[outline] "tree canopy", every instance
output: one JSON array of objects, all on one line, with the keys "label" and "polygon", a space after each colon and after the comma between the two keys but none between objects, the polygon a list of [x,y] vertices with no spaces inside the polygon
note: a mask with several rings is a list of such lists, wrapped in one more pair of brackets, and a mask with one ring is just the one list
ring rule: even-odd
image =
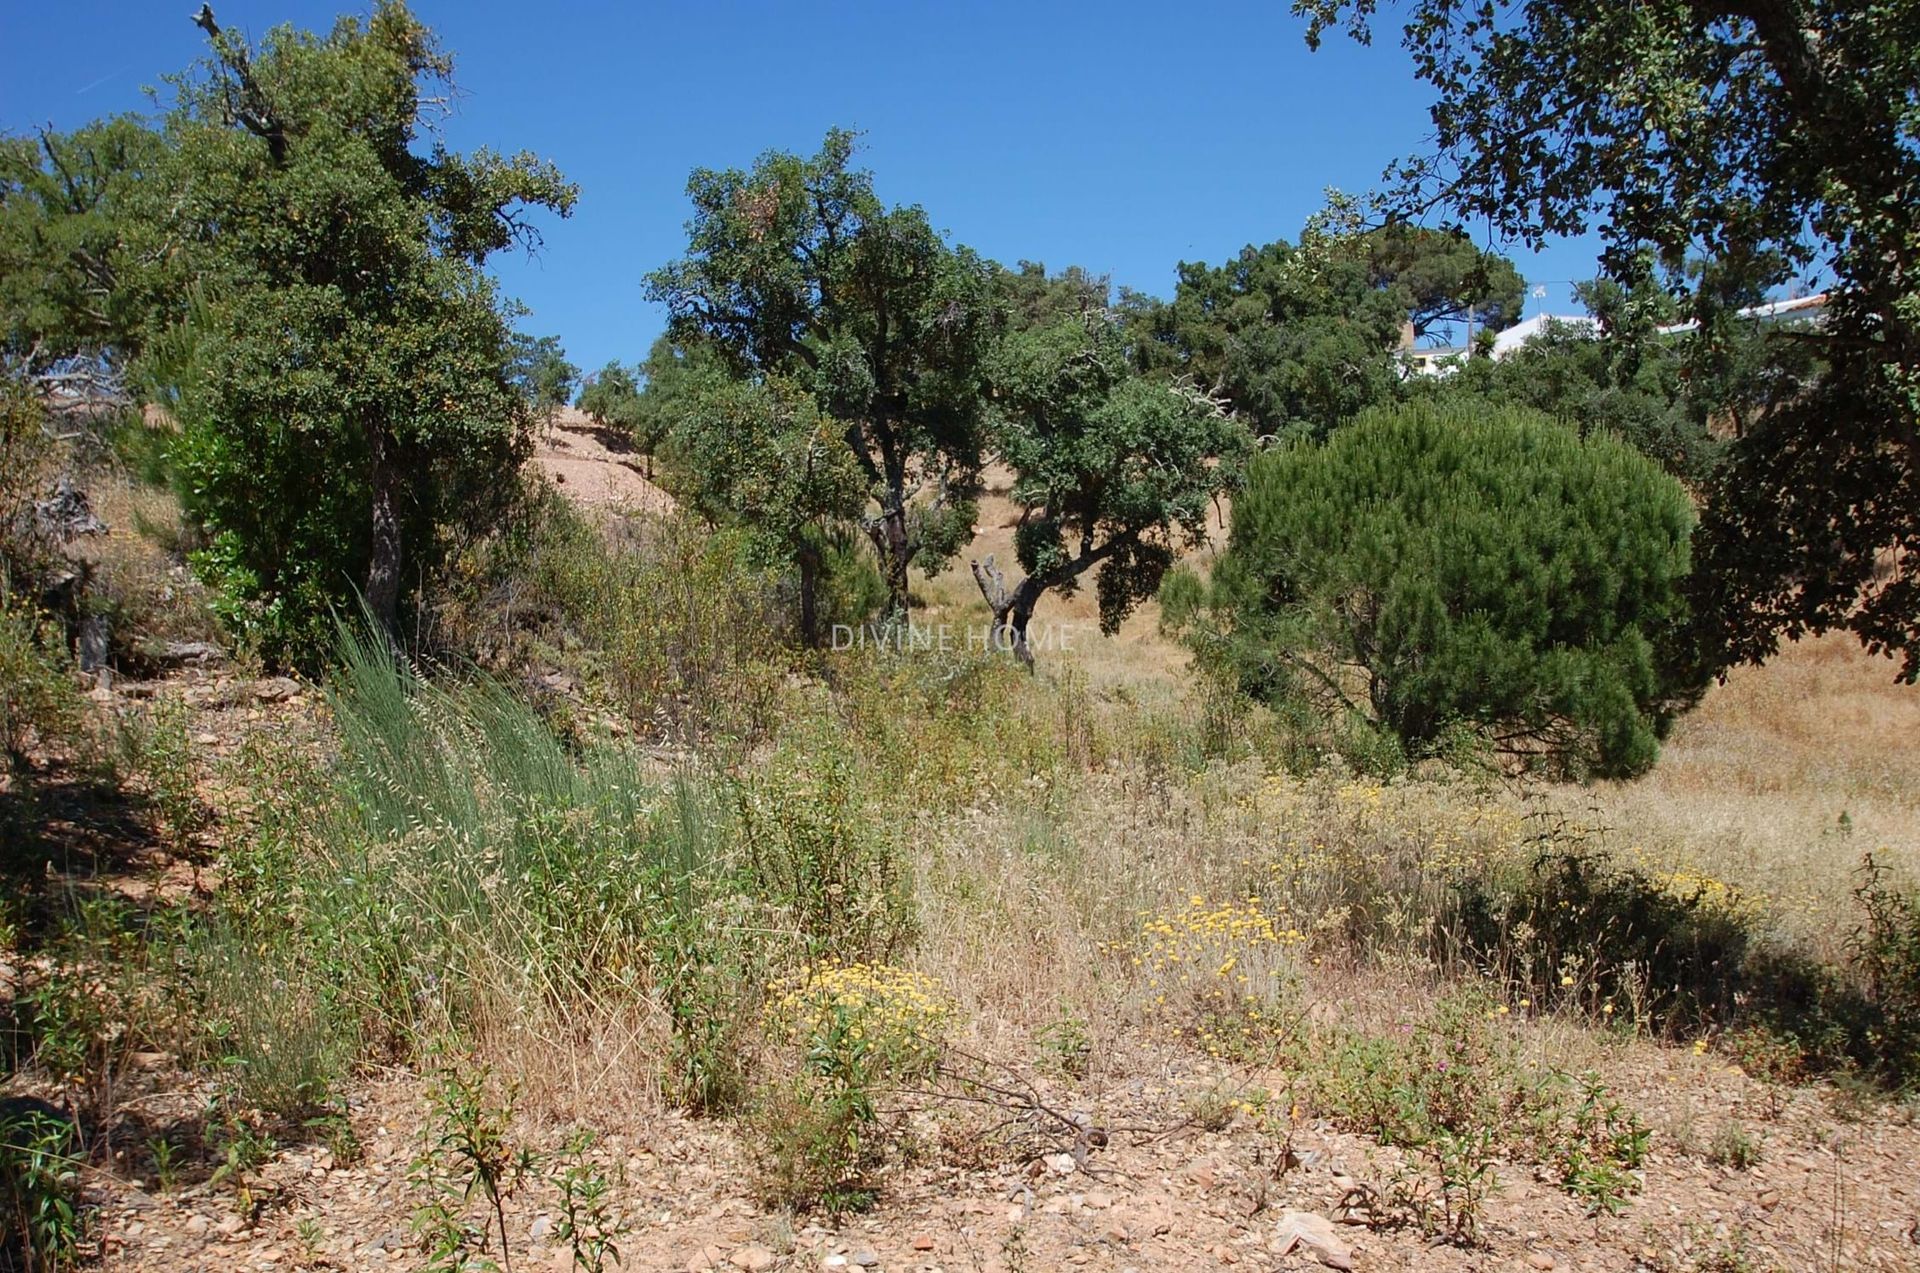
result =
[{"label": "tree canopy", "polygon": [[1013,498],[1022,509],[1014,550],[1025,576],[1011,587],[994,559],[972,562],[973,575],[992,612],[995,636],[1019,658],[1032,663],[1028,629],[1037,601],[1048,591],[1072,592],[1086,573],[1096,569],[1101,628],[1111,634],[1139,601],[1153,594],[1178,550],[1203,544],[1209,501],[1232,481],[1246,445],[1245,431],[1198,391],[1141,374],[1132,364],[1122,323],[1105,304],[1105,284],[1076,269],[1048,281],[1040,267],[1028,266],[1002,280],[1016,298],[1017,321],[993,357],[994,451],[1014,471]]},{"label": "tree canopy", "polygon": [[143,222],[164,144],[156,132],[135,117],[102,120],[65,134],[43,129],[28,137],[0,137],[0,349],[18,373],[45,386],[80,393],[124,394],[129,361],[142,349],[158,297],[179,284],[177,265],[156,249]]},{"label": "tree canopy", "polygon": [[[1684,629],[1692,508],[1680,485],[1624,443],[1605,435],[1587,438],[1524,409],[1458,400],[1374,409],[1319,443],[1285,445],[1255,458],[1235,502],[1230,543],[1214,574],[1211,617],[1189,629],[1205,661],[1250,692],[1275,703],[1310,700],[1385,728],[1414,757],[1433,751],[1455,728],[1469,727],[1504,751],[1578,773],[1623,776],[1650,767],[1671,718],[1694,697]],[[1195,618],[1176,604],[1169,612],[1176,625]]]},{"label": "tree canopy", "polygon": [[1336,194],[1328,210],[1308,223],[1297,246],[1284,240],[1243,250],[1236,259],[1218,267],[1182,262],[1174,300],[1164,303],[1133,296],[1127,302],[1137,355],[1146,369],[1182,377],[1225,402],[1257,437],[1303,432],[1322,437],[1346,418],[1390,396],[1398,377],[1392,354],[1406,336],[1423,337],[1474,312],[1476,327],[1495,331],[1517,319],[1523,300],[1523,285],[1511,262],[1475,247],[1464,236],[1397,225],[1369,229],[1356,202]]},{"label": "tree canopy", "polygon": [[813,395],[822,414],[834,421],[867,482],[873,506],[862,524],[876,549],[894,614],[905,614],[911,566],[934,573],[970,536],[985,425],[984,362],[1002,323],[990,267],[972,251],[947,245],[918,207],[885,207],[874,194],[871,174],[851,166],[854,135],[836,129],[813,157],[769,151],[749,171],[698,169],[687,184],[694,205],[687,256],[649,275],[649,296],[668,305],[674,339],[706,339],[746,378],[790,377]]},{"label": "tree canopy", "polygon": [[[1689,308],[1710,339],[1727,304],[1727,289],[1699,285],[1687,266],[1697,257],[1714,262],[1718,274],[1762,291],[1797,278],[1828,283],[1827,315],[1819,331],[1783,334],[1782,341],[1816,342],[1831,371],[1818,392],[1764,417],[1735,444],[1709,495],[1702,533],[1702,604],[1711,639],[1733,659],[1761,660],[1798,632],[1850,628],[1873,649],[1904,652],[1904,677],[1920,677],[1920,580],[1910,566],[1920,552],[1920,104],[1920,7],[1836,0],[1593,6],[1565,0],[1416,0],[1406,6],[1401,39],[1435,96],[1433,148],[1407,164],[1398,201],[1409,214],[1437,207],[1530,245],[1596,228],[1605,240],[1604,270],[1623,283],[1656,279]],[[1313,45],[1335,25],[1369,40],[1377,0],[1295,0]]]},{"label": "tree canopy", "polygon": [[511,357],[508,369],[509,377],[536,411],[544,413],[565,405],[572,399],[574,387],[580,377],[579,369],[567,359],[559,337],[550,335],[536,338],[516,331],[510,341]]},{"label": "tree canopy", "polygon": [[496,250],[539,242],[527,210],[570,211],[576,192],[552,166],[530,155],[456,154],[437,141],[420,151],[431,108],[422,87],[445,85],[452,62],[403,4],[381,2],[364,22],[344,18],[324,39],[279,27],[253,49],[201,10],[213,57],[175,82],[176,103],[164,122],[164,228],[195,275],[196,290],[180,311],[175,407],[184,433],[177,454],[189,506],[214,534],[203,563],[270,645],[292,651],[322,633],[326,611],[360,591],[374,616],[392,626],[402,591],[431,559],[436,527],[446,520],[483,519],[514,492],[530,417],[527,400],[509,376],[513,352],[503,304],[481,265]]}]

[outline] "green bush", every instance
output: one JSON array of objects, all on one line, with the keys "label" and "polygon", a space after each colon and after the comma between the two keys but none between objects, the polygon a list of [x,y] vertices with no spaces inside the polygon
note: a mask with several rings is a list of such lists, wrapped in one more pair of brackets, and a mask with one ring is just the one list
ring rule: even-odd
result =
[{"label": "green bush", "polygon": [[80,1159],[76,1157],[76,1139],[71,1122],[49,1108],[27,1099],[0,1100],[0,1267],[40,1271],[64,1270],[77,1262],[88,1216],[81,1208]]},{"label": "green bush", "polygon": [[16,774],[27,768],[29,747],[60,748],[84,747],[87,741],[85,704],[72,679],[68,654],[58,627],[33,608],[0,589],[0,747],[4,747],[4,774]]},{"label": "green bush", "polygon": [[1271,703],[1306,700],[1389,730],[1413,759],[1446,750],[1467,725],[1509,756],[1575,774],[1617,776],[1645,771],[1673,717],[1693,697],[1677,632],[1685,617],[1682,593],[1694,514],[1680,485],[1615,438],[1580,436],[1529,411],[1470,402],[1412,404],[1364,413],[1322,445],[1289,445],[1256,458],[1234,510],[1231,539],[1204,612],[1188,607],[1186,629],[1206,664]]}]

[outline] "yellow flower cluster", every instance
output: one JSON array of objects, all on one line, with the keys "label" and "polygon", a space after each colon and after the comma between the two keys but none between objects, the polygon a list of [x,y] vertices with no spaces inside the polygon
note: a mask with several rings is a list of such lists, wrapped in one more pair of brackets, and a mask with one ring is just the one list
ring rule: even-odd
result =
[{"label": "yellow flower cluster", "polygon": [[1692,903],[1701,910],[1737,920],[1758,918],[1764,908],[1759,900],[1720,878],[1685,867],[1656,873],[1653,877],[1655,885],[1671,897]]},{"label": "yellow flower cluster", "polygon": [[1273,1016],[1274,1002],[1288,969],[1287,954],[1308,940],[1304,931],[1288,923],[1284,910],[1269,911],[1256,896],[1216,903],[1196,894],[1185,908],[1142,916],[1141,947],[1133,962],[1144,970],[1155,1011],[1171,1018],[1174,1037],[1193,1041],[1214,1056],[1223,1056],[1269,1037],[1279,1021]]},{"label": "yellow flower cluster", "polygon": [[1629,848],[1626,855],[1640,870],[1644,871],[1659,890],[1671,897],[1690,904],[1704,912],[1743,922],[1760,918],[1766,909],[1765,899],[1712,874],[1684,863],[1670,866],[1660,863],[1643,846],[1635,844]]},{"label": "yellow flower cluster", "polygon": [[768,1016],[773,1036],[811,1047],[835,1043],[860,1046],[896,1065],[907,1069],[931,1061],[954,1014],[953,1007],[930,977],[888,964],[827,963],[777,982]]}]

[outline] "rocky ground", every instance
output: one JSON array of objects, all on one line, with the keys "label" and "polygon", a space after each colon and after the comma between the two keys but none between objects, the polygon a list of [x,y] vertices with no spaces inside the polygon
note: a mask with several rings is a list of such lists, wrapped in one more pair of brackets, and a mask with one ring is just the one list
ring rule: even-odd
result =
[{"label": "rocky ground", "polygon": [[[1303,1124],[1289,1144],[1242,1124],[1211,1133],[1185,1124],[1165,1134],[1118,1134],[1080,1165],[1070,1153],[968,1170],[928,1161],[893,1178],[877,1210],[838,1221],[790,1217],[760,1209],[745,1195],[741,1148],[719,1124],[663,1114],[641,1133],[606,1136],[593,1155],[618,1182],[616,1210],[627,1226],[615,1268],[642,1270],[868,1269],[994,1273],[1075,1268],[1118,1270],[1342,1268],[1392,1270],[1910,1269],[1920,1265],[1915,1239],[1920,1133],[1878,1117],[1843,1124],[1816,1094],[1804,1091],[1761,1127],[1763,1161],[1736,1171],[1657,1140],[1642,1192],[1620,1215],[1591,1217],[1555,1185],[1521,1166],[1504,1165],[1475,1247],[1432,1245],[1412,1230],[1369,1228],[1366,1191],[1392,1171],[1397,1156],[1366,1140]],[[422,1106],[413,1080],[370,1081],[354,1098],[352,1119],[364,1153],[348,1164],[320,1145],[288,1146],[259,1171],[242,1200],[231,1186],[201,1182],[162,1192],[152,1180],[103,1179],[106,1266],[147,1270],[413,1269],[422,1261],[408,1220],[420,1197],[408,1181]],[[1683,1055],[1635,1095],[1655,1109],[1663,1102],[1757,1114],[1766,1097],[1746,1076]],[[1154,1078],[1080,1096],[1099,1121],[1180,1124],[1178,1092],[1211,1077],[1171,1063]],[[573,1256],[556,1241],[557,1198],[530,1192],[506,1207],[513,1268],[568,1270]]]},{"label": "rocky ground", "polygon": [[601,428],[575,407],[558,408],[536,434],[533,465],[553,481],[562,493],[583,505],[611,507],[626,512],[663,512],[673,508],[673,499],[647,478],[648,462],[615,430]]}]

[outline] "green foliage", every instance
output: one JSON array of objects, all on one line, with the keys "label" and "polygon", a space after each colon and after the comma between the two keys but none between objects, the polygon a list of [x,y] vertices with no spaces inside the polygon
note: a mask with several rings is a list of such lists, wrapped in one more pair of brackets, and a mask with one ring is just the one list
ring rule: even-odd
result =
[{"label": "green foliage", "polygon": [[646,393],[640,398],[643,418],[669,420],[670,490],[691,510],[717,526],[736,526],[746,532],[748,548],[758,566],[797,572],[800,605],[799,626],[802,641],[818,645],[828,623],[867,615],[821,614],[824,593],[831,609],[831,568],[841,563],[830,552],[836,531],[851,524],[866,508],[867,484],[837,422],[821,414],[817,401],[799,382],[777,375],[746,381],[730,376],[716,354],[702,342],[682,351],[656,348]]},{"label": "green foliage", "polygon": [[1621,1105],[1593,1072],[1580,1077],[1581,1096],[1561,1130],[1556,1152],[1561,1172],[1561,1185],[1570,1195],[1585,1202],[1592,1213],[1618,1214],[1641,1183],[1633,1173],[1644,1163],[1652,1134],[1634,1112]]},{"label": "green foliage", "polygon": [[820,1208],[832,1213],[863,1209],[876,1198],[877,1174],[899,1148],[906,1131],[903,1115],[883,1109],[877,1099],[888,1089],[910,1080],[923,1080],[938,1067],[947,1008],[926,978],[883,964],[828,962],[792,979],[770,1010],[770,1034],[788,1049],[788,1069],[758,1091],[747,1120],[758,1141],[755,1154],[759,1189],[766,1202],[799,1210]]},{"label": "green foliage", "polygon": [[506,373],[536,412],[545,413],[567,404],[580,377],[579,368],[567,360],[559,338],[555,336],[533,337],[515,331],[509,338],[510,358]]},{"label": "green foliage", "polygon": [[[425,1144],[410,1166],[409,1183],[428,1198],[415,1211],[412,1225],[423,1241],[430,1273],[461,1273],[468,1269],[497,1267],[489,1257],[491,1227],[497,1225],[500,1255],[507,1259],[508,1239],[505,1206],[534,1171],[534,1154],[511,1139],[512,1099],[497,1107],[488,1103],[486,1071],[449,1066],[440,1069],[423,1133]],[[483,1209],[477,1233],[464,1215],[476,1203]]]},{"label": "green foliage", "polygon": [[1138,374],[1130,364],[1125,334],[1100,297],[1094,305],[1084,273],[1070,271],[1053,285],[1066,304],[1041,305],[1019,293],[1040,286],[1028,275],[1008,276],[1016,302],[1036,318],[1010,332],[992,359],[995,449],[1015,473],[1012,497],[1024,512],[1014,542],[1025,577],[1011,589],[992,561],[974,566],[975,578],[993,613],[995,631],[1024,662],[1032,663],[1026,629],[1038,600],[1049,590],[1072,594],[1084,573],[1097,568],[1101,629],[1111,635],[1140,600],[1152,595],[1177,551],[1202,545],[1211,500],[1232,484],[1247,443],[1243,429],[1197,391]]},{"label": "green foliage", "polygon": [[1504,752],[1576,774],[1631,775],[1652,765],[1660,738],[1688,696],[1679,640],[1692,513],[1682,488],[1645,459],[1611,438],[1586,439],[1528,412],[1466,401],[1442,406],[1418,403],[1363,415],[1323,445],[1286,446],[1257,458],[1235,506],[1231,543],[1216,572],[1212,615],[1189,629],[1205,660],[1248,691],[1271,701],[1310,699],[1387,728],[1412,755],[1432,754],[1463,724],[1478,729]]},{"label": "green foliage", "polygon": [[865,524],[882,566],[892,612],[905,615],[910,566],[935,572],[958,551],[970,533],[984,422],[983,366],[1002,316],[989,266],[968,249],[948,247],[919,207],[886,208],[875,196],[871,174],[850,167],[854,135],[835,129],[812,158],[769,151],[749,171],[699,169],[688,182],[694,209],[687,256],[649,275],[649,296],[670,308],[670,334],[681,344],[709,339],[743,379],[787,376],[815,397],[821,418],[835,421],[878,507]]},{"label": "green foliage", "polygon": [[0,1262],[35,1273],[54,1273],[77,1264],[89,1217],[83,1209],[75,1130],[70,1121],[35,1102],[15,1098],[0,1102]]},{"label": "green foliage", "polygon": [[1174,301],[1164,304],[1128,297],[1129,321],[1137,356],[1148,370],[1183,377],[1205,392],[1222,396],[1254,436],[1324,435],[1355,413],[1389,397],[1395,382],[1392,354],[1408,315],[1402,296],[1375,286],[1366,245],[1355,224],[1310,222],[1297,247],[1281,240],[1260,248],[1245,247],[1236,259],[1218,267],[1182,262]]},{"label": "green foliage", "polygon": [[1147,369],[1178,376],[1225,401],[1254,436],[1277,437],[1300,433],[1323,436],[1355,413],[1389,398],[1397,381],[1392,354],[1408,325],[1416,336],[1463,319],[1471,305],[1480,330],[1497,330],[1519,317],[1523,283],[1509,260],[1476,248],[1466,236],[1396,224],[1370,230],[1359,202],[1329,191],[1329,206],[1306,225],[1297,246],[1284,241],[1243,249],[1236,259],[1218,267],[1182,262],[1174,301],[1162,304],[1133,294],[1123,297],[1136,356]]},{"label": "green foliage", "polygon": [[525,209],[570,210],[575,191],[537,158],[412,150],[422,126],[422,90],[447,80],[452,63],[402,4],[382,3],[366,21],[344,20],[324,39],[276,28],[256,50],[206,21],[214,56],[195,73],[175,79],[176,102],[165,122],[161,187],[179,194],[153,213],[197,280],[161,358],[182,433],[174,454],[187,507],[213,534],[197,565],[230,599],[228,614],[274,658],[312,658],[324,643],[327,613],[361,589],[381,620],[391,625],[399,596],[434,560],[442,523],[485,525],[515,493],[530,412],[508,371],[514,355],[501,303],[481,265],[494,250],[536,240]]},{"label": "green foliage", "polygon": [[1548,330],[1498,361],[1473,358],[1446,378],[1411,377],[1405,391],[1408,397],[1495,402],[1535,410],[1584,435],[1609,434],[1620,438],[1684,481],[1697,485],[1710,474],[1725,449],[1710,433],[1706,416],[1719,404],[1701,395],[1686,371],[1682,353],[1670,342],[1650,342],[1630,357],[1617,341],[1600,340],[1586,331],[1550,324]]},{"label": "green foliage", "polygon": [[75,685],[62,631],[34,608],[0,588],[0,747],[4,747],[5,772],[11,776],[27,771],[30,750],[62,748],[87,744],[85,704]]},{"label": "green foliage", "polygon": [[1704,878],[1660,877],[1561,846],[1539,855],[1521,881],[1464,880],[1456,929],[1469,952],[1543,1005],[1567,1004],[1597,1017],[1603,1007],[1634,1005],[1648,1027],[1662,1033],[1684,1034],[1724,1024],[1742,988],[1755,933],[1752,905]]},{"label": "green foliage", "polygon": [[854,756],[843,740],[823,730],[784,741],[755,776],[742,778],[737,790],[737,823],[754,895],[775,909],[778,925],[795,933],[809,958],[847,961],[888,958],[905,948],[915,935],[914,904],[901,856],[896,848],[897,829],[884,823],[860,794]]},{"label": "green foliage", "polygon": [[1715,1165],[1741,1171],[1748,1170],[1760,1161],[1763,1152],[1759,1140],[1737,1119],[1729,1119],[1721,1124],[1707,1150],[1707,1161]]},{"label": "green foliage", "polygon": [[1311,1105],[1340,1124],[1404,1150],[1408,1166],[1387,1182],[1384,1219],[1404,1218],[1457,1244],[1474,1242],[1486,1199],[1499,1186],[1493,1165],[1497,1158],[1552,1164],[1565,1191],[1597,1210],[1616,1212],[1641,1184],[1634,1173],[1645,1161],[1652,1134],[1593,1074],[1581,1075],[1570,1094],[1567,1076],[1528,1064],[1521,1040],[1504,1025],[1509,1013],[1483,988],[1469,982],[1444,990],[1430,1010],[1385,1032],[1371,1033],[1335,1027],[1292,1044]]},{"label": "green foliage", "polygon": [[615,359],[582,381],[576,405],[597,423],[632,429],[636,417],[635,410],[640,391],[638,381],[633,372]]},{"label": "green foliage", "polygon": [[1392,293],[1404,308],[1415,339],[1428,335],[1434,328],[1472,321],[1475,332],[1499,332],[1519,321],[1525,302],[1525,283],[1509,259],[1478,248],[1466,234],[1397,222],[1366,234],[1370,276],[1375,286]]},{"label": "green foliage", "polygon": [[158,167],[162,145],[155,133],[131,115],[99,121],[63,135],[43,128],[30,137],[0,137],[0,350],[21,359],[28,374],[42,374],[61,359],[107,357],[115,365],[137,349],[149,301],[144,280],[155,272],[140,262],[141,183]]},{"label": "green foliage", "polygon": [[[1920,79],[1920,21],[1910,6],[1839,0],[1778,5],[1592,6],[1553,0],[1496,12],[1467,0],[1422,0],[1406,7],[1401,41],[1434,94],[1435,150],[1404,165],[1400,206],[1421,213],[1443,200],[1463,222],[1536,248],[1554,236],[1600,231],[1605,273],[1632,291],[1657,280],[1700,319],[1709,369],[1728,300],[1802,279],[1832,279],[1821,326],[1781,335],[1779,344],[1813,346],[1832,372],[1822,388],[1761,423],[1733,446],[1704,512],[1701,581],[1711,585],[1708,634],[1730,661],[1771,656],[1783,634],[1850,629],[1875,648],[1904,652],[1904,677],[1920,677],[1920,587],[1909,573],[1888,579],[1875,568],[1886,555],[1920,552],[1920,291],[1910,266],[1920,242],[1920,119],[1910,87]],[[1374,0],[1295,0],[1315,46],[1326,29],[1343,24],[1364,42],[1378,7]],[[1710,277],[1692,277],[1689,258],[1703,251],[1715,262]]]},{"label": "green foliage", "polygon": [[621,1268],[618,1242],[630,1227],[613,1207],[612,1190],[614,1183],[587,1155],[595,1140],[591,1132],[580,1131],[569,1137],[564,1158],[557,1177],[562,1215],[555,1229],[556,1240],[567,1245],[573,1256],[572,1267],[583,1273],[604,1273],[608,1267]]},{"label": "green foliage", "polygon": [[200,798],[198,786],[199,766],[189,735],[187,710],[180,700],[162,699],[140,708],[127,710],[118,717],[121,774],[137,782],[166,837],[177,851],[191,851],[195,836],[209,825],[211,812]]},{"label": "green foliage", "polygon": [[1854,896],[1862,917],[1849,942],[1853,966],[1863,981],[1866,996],[1878,1019],[1870,1031],[1868,1042],[1887,1071],[1898,1075],[1920,1075],[1920,892],[1898,886],[1888,866],[1868,854],[1859,868]]}]

